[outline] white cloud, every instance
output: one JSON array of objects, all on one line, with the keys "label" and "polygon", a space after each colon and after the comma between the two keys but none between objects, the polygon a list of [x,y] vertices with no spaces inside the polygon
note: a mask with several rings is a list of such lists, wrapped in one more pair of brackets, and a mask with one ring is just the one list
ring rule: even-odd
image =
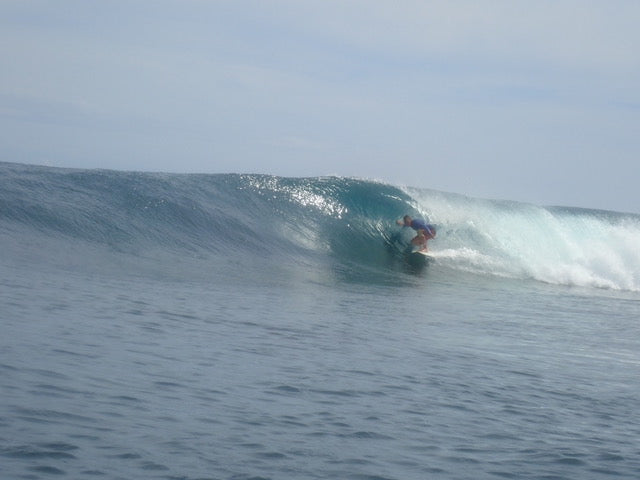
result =
[{"label": "white cloud", "polygon": [[[320,37],[340,39],[344,42],[377,51],[399,54],[444,55],[456,54],[467,58],[478,55],[493,58],[547,59],[564,65],[577,62],[586,65],[633,65],[637,68],[640,61],[635,53],[634,44],[637,37],[637,20],[640,16],[640,3],[628,0],[605,2],[594,0],[492,0],[480,2],[473,0],[374,2],[366,0],[349,1],[331,0],[299,2],[292,0],[274,2],[281,7],[277,10],[281,25],[305,32],[311,31]],[[265,13],[270,7],[264,7],[260,12]],[[269,20],[276,21],[274,14]]]}]

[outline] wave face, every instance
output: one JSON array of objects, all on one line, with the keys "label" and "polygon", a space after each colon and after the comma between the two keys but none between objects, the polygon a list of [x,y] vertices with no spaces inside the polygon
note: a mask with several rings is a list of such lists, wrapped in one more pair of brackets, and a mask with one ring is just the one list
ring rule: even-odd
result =
[{"label": "wave face", "polygon": [[466,273],[522,279],[533,279],[548,283],[640,292],[640,215],[557,207],[540,207],[521,203],[483,200],[430,190],[402,188],[375,182],[346,178],[287,178],[264,175],[221,174],[215,175],[160,174],[90,170],[74,170],[0,163],[0,239],[9,255],[38,258],[38,252],[54,247],[87,256],[106,249],[111,255],[144,256],[152,251],[202,259],[239,257],[303,264],[328,262],[375,273],[391,269],[402,256],[402,243],[411,238],[411,232],[396,226],[394,221],[405,214],[425,217],[438,227],[438,237],[429,243],[436,259],[434,265],[442,275]]}]

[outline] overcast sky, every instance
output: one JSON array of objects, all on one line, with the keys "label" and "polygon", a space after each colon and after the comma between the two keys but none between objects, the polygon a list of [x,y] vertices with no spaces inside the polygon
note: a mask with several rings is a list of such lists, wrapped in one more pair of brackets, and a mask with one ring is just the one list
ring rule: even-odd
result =
[{"label": "overcast sky", "polygon": [[640,0],[445,0],[441,1],[313,0],[144,0],[76,1],[0,0],[0,161],[71,167],[209,173],[265,173],[288,176],[342,175],[460,193],[475,197],[509,199],[545,205],[579,206],[640,213]]}]

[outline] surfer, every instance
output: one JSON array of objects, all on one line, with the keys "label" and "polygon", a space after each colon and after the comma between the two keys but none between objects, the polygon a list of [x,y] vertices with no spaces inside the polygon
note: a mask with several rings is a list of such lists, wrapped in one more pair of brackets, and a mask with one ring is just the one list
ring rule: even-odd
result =
[{"label": "surfer", "polygon": [[436,230],[434,226],[426,223],[423,219],[412,219],[410,215],[405,215],[402,220],[397,220],[396,223],[404,227],[409,227],[413,229],[417,232],[416,236],[411,240],[411,244],[415,246],[420,247],[419,250],[428,250],[427,245],[427,241],[435,237],[436,235]]}]

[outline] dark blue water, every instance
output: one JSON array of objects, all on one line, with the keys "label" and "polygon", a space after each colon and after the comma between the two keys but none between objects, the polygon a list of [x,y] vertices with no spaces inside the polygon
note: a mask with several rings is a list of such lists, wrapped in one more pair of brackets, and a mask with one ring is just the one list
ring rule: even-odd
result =
[{"label": "dark blue water", "polygon": [[[477,200],[438,192],[416,191],[351,179],[288,179],[260,176],[188,176],[64,170],[0,163],[0,478],[320,479],[639,478],[640,472],[640,422],[637,412],[640,384],[639,220],[638,216]],[[407,235],[393,224],[404,212],[425,216],[438,225],[438,236],[430,244],[436,259],[426,264],[411,262],[396,245]]]}]

